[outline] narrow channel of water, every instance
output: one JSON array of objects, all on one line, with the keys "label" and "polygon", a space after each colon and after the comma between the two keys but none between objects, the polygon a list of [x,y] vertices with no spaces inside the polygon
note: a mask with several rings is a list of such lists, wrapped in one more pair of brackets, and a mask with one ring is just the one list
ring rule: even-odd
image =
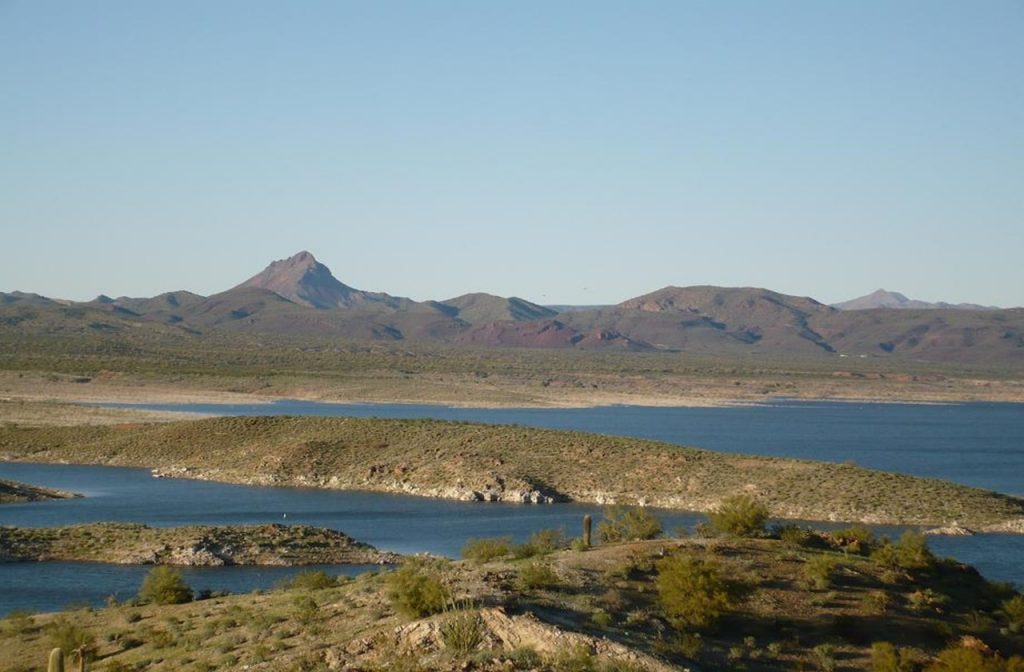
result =
[{"label": "narrow channel of water", "polygon": [[[145,407],[245,415],[265,414],[418,417],[519,424],[644,437],[725,451],[855,462],[860,465],[946,479],[1010,493],[1024,493],[1024,405],[986,404],[939,406],[818,403],[707,409],[616,408],[590,409],[454,409],[424,406],[340,405],[284,401],[280,404],[226,407],[197,405]],[[573,504],[535,505],[468,503],[396,495],[297,488],[269,488],[172,479],[152,479],[146,469],[0,463],[0,477],[81,492],[86,498],[0,506],[0,525],[47,526],[109,520],[140,521],[152,525],[298,523],[335,528],[383,549],[404,553],[428,552],[455,557],[468,537],[510,536],[519,541],[540,528],[558,528],[577,536],[584,512],[599,516],[599,507]],[[101,604],[108,595],[129,596],[135,593],[147,568],[79,563],[0,564],[0,615],[16,609],[51,610],[78,603]],[[934,551],[974,565],[990,578],[1024,584],[1024,535],[980,535],[972,537],[931,538]],[[196,587],[236,592],[271,587],[300,568],[231,568],[189,569],[190,582]],[[682,512],[657,511],[667,529],[690,528],[704,517]],[[362,569],[328,565],[327,571],[348,573]]]}]

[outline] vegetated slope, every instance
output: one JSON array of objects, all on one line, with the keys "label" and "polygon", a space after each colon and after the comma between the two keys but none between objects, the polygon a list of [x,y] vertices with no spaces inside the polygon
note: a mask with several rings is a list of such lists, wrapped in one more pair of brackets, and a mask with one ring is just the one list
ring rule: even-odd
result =
[{"label": "vegetated slope", "polygon": [[156,528],[137,523],[107,522],[51,528],[23,528],[0,526],[0,562],[35,561],[85,561],[124,564],[158,564],[200,566],[248,565],[367,564],[391,563],[398,557],[393,554],[381,552],[338,531],[302,525],[195,526]]},{"label": "vegetated slope", "polygon": [[42,487],[5,479],[0,479],[0,504],[33,501],[41,501],[53,499],[64,499],[76,497],[77,495],[65,491]]},{"label": "vegetated slope", "polygon": [[938,309],[919,310],[873,310],[839,311],[813,322],[815,329],[831,342],[838,351],[853,354],[863,353],[875,357],[890,356],[936,362],[1020,365],[1024,360],[1024,309],[977,311]]},{"label": "vegetated slope", "polygon": [[575,328],[559,318],[525,322],[507,321],[490,323],[457,336],[455,343],[466,345],[525,348],[564,349],[572,348],[593,350],[648,351],[657,349],[647,343],[630,338],[614,329],[597,326]]},{"label": "vegetated slope", "polygon": [[375,490],[448,498],[517,501],[637,502],[652,506],[701,511],[712,509],[726,496],[746,492],[764,501],[776,517],[903,524],[946,524],[954,521],[971,528],[1024,531],[1024,500],[941,481],[868,470],[849,465],[718,453],[662,443],[573,432],[437,421],[334,418],[251,417],[210,419],[152,425],[20,428],[0,427],[0,460],[53,461],[152,467],[166,475],[256,484]]},{"label": "vegetated slope", "polygon": [[108,342],[115,343],[123,338],[132,339],[136,334],[147,335],[183,335],[189,331],[186,325],[168,325],[142,319],[139,315],[125,309],[112,310],[108,307],[91,303],[75,304],[63,303],[35,295],[14,292],[0,295],[0,335],[13,337],[43,335],[75,338],[84,337],[104,337]]},{"label": "vegetated slope", "polygon": [[910,299],[901,293],[879,289],[870,294],[846,301],[832,304],[832,307],[842,310],[864,310],[880,308],[897,309],[944,309],[967,310],[999,310],[997,306],[984,306],[979,304],[967,303],[930,302]]},{"label": "vegetated slope", "polygon": [[554,317],[558,311],[538,305],[517,297],[506,298],[485,293],[472,293],[439,302],[439,303],[454,310],[453,315],[472,325],[478,325],[502,321],[531,321]]},{"label": "vegetated slope", "polygon": [[[400,571],[366,573],[352,579],[316,575],[285,588],[170,605],[128,603],[55,614],[13,615],[0,627],[0,649],[23,670],[39,669],[53,645],[55,633],[73,633],[96,646],[94,657],[109,668],[157,672],[188,669],[246,669],[257,671],[328,669],[514,672],[729,670],[784,672],[801,669],[879,670],[872,662],[872,643],[892,641],[915,672],[944,672],[964,667],[927,666],[940,656],[984,658],[993,672],[1020,669],[997,663],[1024,653],[1016,619],[1001,610],[1019,595],[1007,587],[988,582],[969,566],[929,558],[909,569],[858,553],[840,538],[808,534],[800,541],[773,539],[669,539],[598,546],[582,552],[561,550],[518,560],[506,555],[482,562],[435,559],[408,563]],[[693,586],[682,595],[659,590],[674,585]],[[701,626],[684,621],[680,613],[707,618]]]}]

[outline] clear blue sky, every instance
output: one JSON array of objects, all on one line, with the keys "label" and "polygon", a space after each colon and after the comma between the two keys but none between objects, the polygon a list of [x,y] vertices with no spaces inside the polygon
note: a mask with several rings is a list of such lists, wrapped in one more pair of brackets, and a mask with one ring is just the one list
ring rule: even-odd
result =
[{"label": "clear blue sky", "polygon": [[546,0],[363,2],[185,2],[0,0],[0,291],[19,289],[78,300],[103,294],[140,296],[181,288],[207,294],[225,289],[259,271],[267,262],[307,248],[350,285],[424,300],[483,290],[548,303],[611,303],[670,284],[754,285],[836,302],[885,286],[922,299],[1024,305],[1024,4],[1019,0],[942,1],[550,2]]}]

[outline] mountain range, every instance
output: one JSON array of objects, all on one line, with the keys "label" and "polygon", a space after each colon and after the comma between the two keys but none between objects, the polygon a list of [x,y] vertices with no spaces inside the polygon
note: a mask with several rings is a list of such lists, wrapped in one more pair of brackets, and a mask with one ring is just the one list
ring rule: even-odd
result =
[{"label": "mountain range", "polygon": [[961,303],[955,304],[944,302],[930,302],[911,299],[900,293],[880,289],[870,294],[843,302],[832,304],[835,308],[842,310],[866,310],[879,308],[894,309],[919,309],[923,310],[936,309],[969,310],[1000,310],[995,306],[987,306],[971,303]]},{"label": "mountain range", "polygon": [[521,298],[472,293],[444,300],[422,301],[357,289],[340,282],[329,269],[306,251],[270,264],[264,270],[227,291],[205,297],[184,290],[146,298],[100,296],[89,302],[62,301],[24,292],[0,293],[0,334],[118,334],[140,329],[192,337],[221,333],[245,333],[352,340],[447,343],[458,346],[548,348],[639,351],[672,351],[722,355],[767,354],[787,355],[896,357],[953,362],[1024,362],[1024,309],[992,309],[971,305],[930,304],[882,291],[831,307],[808,297],[791,296],[759,288],[733,288],[709,286],[666,287],[612,306],[546,307]]}]

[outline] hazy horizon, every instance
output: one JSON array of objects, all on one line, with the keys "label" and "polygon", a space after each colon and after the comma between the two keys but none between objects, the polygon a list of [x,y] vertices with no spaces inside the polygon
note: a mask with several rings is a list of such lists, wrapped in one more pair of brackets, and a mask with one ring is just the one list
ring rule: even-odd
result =
[{"label": "hazy horizon", "polygon": [[0,1],[0,85],[8,94],[0,129],[0,228],[6,243],[0,256],[0,291],[22,290],[76,301],[106,295],[148,296],[181,288],[207,295],[230,288],[274,261],[307,248],[349,286],[423,300],[481,291],[547,304],[611,304],[670,285],[757,286],[835,304],[885,287],[917,300],[1024,306],[1024,68],[1024,5],[1015,1],[882,3],[750,2],[372,3],[84,3]]}]

